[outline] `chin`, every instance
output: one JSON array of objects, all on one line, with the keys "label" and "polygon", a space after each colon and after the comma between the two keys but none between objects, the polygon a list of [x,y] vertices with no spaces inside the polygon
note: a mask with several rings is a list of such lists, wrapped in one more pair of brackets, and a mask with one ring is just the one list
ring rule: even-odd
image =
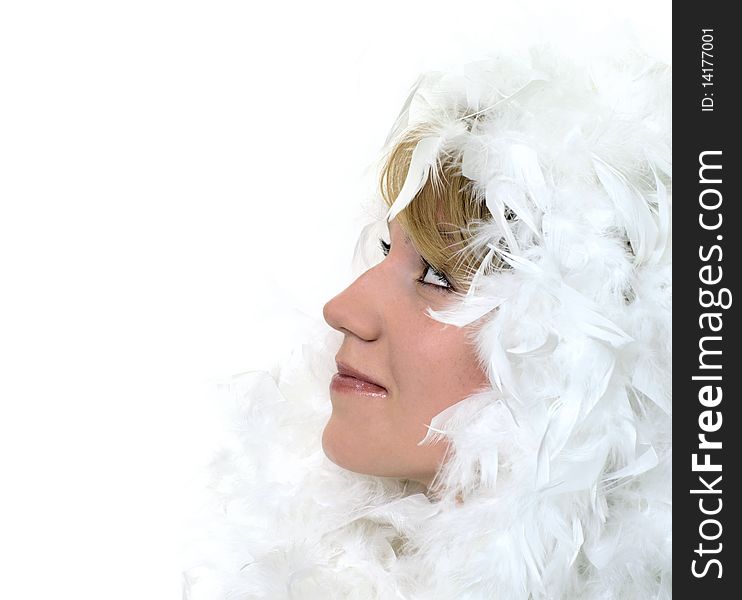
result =
[{"label": "chin", "polygon": [[444,457],[445,445],[441,443],[422,448],[415,448],[411,461],[399,456],[390,457],[384,462],[379,461],[380,446],[378,440],[367,442],[360,436],[354,433],[331,416],[322,433],[322,449],[329,460],[341,468],[360,474],[417,481],[427,486]]},{"label": "chin", "polygon": [[341,466],[342,466],[338,461],[335,446],[332,439],[331,426],[332,418],[325,427],[323,431],[321,441],[323,452],[330,461]]},{"label": "chin", "polygon": [[334,418],[331,417],[324,429],[322,435],[322,448],[325,454],[330,461],[343,468],[351,471],[360,472],[357,458],[358,450],[353,447],[353,436],[342,435],[342,428],[338,428]]},{"label": "chin", "polygon": [[344,469],[361,474],[380,476],[389,476],[379,472],[380,468],[378,464],[370,464],[368,457],[364,456],[368,448],[373,448],[373,444],[365,444],[359,436],[347,433],[347,428],[339,427],[332,417],[324,428],[322,435],[322,449],[329,460]]}]

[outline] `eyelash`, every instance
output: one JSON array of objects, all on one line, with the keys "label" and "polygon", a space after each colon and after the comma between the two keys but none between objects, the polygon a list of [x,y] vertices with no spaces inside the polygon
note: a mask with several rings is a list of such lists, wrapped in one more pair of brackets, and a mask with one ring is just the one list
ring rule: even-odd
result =
[{"label": "eyelash", "polygon": [[[435,288],[441,292],[447,292],[453,290],[453,287],[448,279],[440,272],[433,267],[424,259],[422,259],[425,266],[422,274],[417,280],[417,282],[423,285]],[[431,283],[424,281],[426,275],[428,270],[445,285],[440,285]],[[388,255],[391,248],[391,244],[386,242],[380,238],[379,240],[382,251],[385,257]]]}]

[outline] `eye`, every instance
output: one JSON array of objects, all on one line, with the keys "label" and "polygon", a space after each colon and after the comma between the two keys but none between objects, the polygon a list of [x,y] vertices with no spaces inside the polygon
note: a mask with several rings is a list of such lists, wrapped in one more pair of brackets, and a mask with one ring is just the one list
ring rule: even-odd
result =
[{"label": "eye", "polygon": [[422,275],[419,281],[424,284],[432,285],[438,288],[442,291],[453,288],[446,276],[427,263],[425,263],[425,267]]},{"label": "eye", "polygon": [[[421,284],[435,287],[437,291],[442,291],[453,290],[453,287],[445,275],[433,267],[424,259],[420,257],[424,267],[422,274],[417,280]],[[379,245],[385,258],[389,253],[391,248],[391,243],[386,242],[381,238],[379,238]]]}]

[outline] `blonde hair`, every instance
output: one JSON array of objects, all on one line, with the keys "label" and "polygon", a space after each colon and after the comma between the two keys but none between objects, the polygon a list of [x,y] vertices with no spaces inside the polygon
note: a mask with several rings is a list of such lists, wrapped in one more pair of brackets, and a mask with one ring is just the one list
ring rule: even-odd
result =
[{"label": "blonde hair", "polygon": [[[442,152],[425,184],[412,201],[397,217],[398,223],[412,241],[418,251],[431,266],[446,276],[456,290],[462,291],[468,287],[475,272],[480,267],[486,252],[470,247],[478,225],[491,219],[491,214],[483,200],[478,197],[472,181],[462,174],[460,157],[448,155]],[[390,206],[398,196],[406,178],[413,152],[418,142],[426,136],[435,135],[431,127],[419,125],[404,132],[399,141],[395,143],[383,161],[379,182],[379,191],[385,203]],[[500,269],[502,264],[495,260],[491,266]]]}]

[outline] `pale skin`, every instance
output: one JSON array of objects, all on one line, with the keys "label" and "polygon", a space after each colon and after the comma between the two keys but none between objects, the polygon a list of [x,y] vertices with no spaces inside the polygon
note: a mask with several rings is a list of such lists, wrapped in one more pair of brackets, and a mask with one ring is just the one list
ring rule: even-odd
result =
[{"label": "pale skin", "polygon": [[381,262],[367,271],[325,305],[323,313],[328,324],[345,335],[336,358],[337,362],[361,373],[380,387],[356,391],[349,386],[331,385],[332,415],[323,432],[322,444],[325,454],[339,466],[358,473],[415,480],[428,487],[445,455],[445,442],[421,446],[416,445],[426,434],[432,418],[444,409],[478,391],[489,387],[488,379],[478,362],[468,327],[461,328],[436,321],[426,313],[427,308],[442,309],[452,302],[454,296],[446,281],[429,268],[399,225],[393,220],[389,227],[391,237],[387,255]]}]

